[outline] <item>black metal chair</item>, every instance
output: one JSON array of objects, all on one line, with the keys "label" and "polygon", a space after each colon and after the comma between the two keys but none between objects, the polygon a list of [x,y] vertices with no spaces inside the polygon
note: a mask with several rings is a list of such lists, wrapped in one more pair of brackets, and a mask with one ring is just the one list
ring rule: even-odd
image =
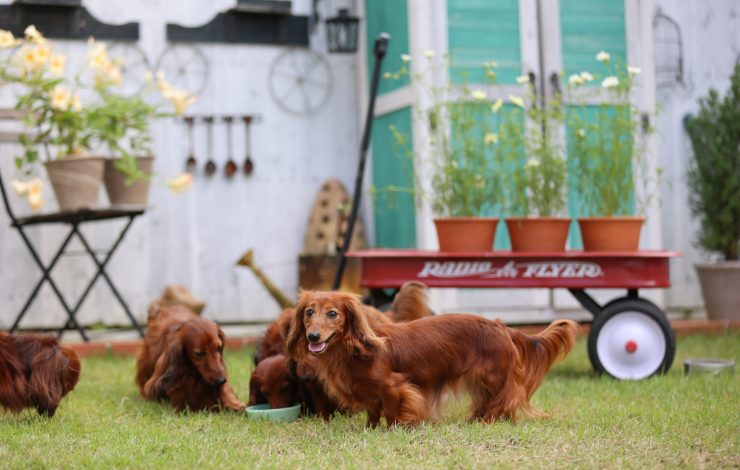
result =
[{"label": "black metal chair", "polygon": [[[136,217],[145,213],[145,208],[127,209],[108,208],[104,209],[88,209],[39,215],[21,218],[16,218],[11,209],[1,173],[0,176],[0,190],[7,213],[11,220],[11,227],[16,228],[35,261],[43,273],[24,306],[16,318],[9,332],[14,333],[18,328],[20,322],[45,282],[49,283],[68,315],[68,320],[58,331],[58,338],[68,329],[77,329],[84,340],[90,341],[86,331],[77,321],[75,316],[98,278],[103,277],[122,306],[133,325],[143,338],[144,332],[106,272],[105,267],[120,244]],[[77,236],[97,267],[97,271],[72,309],[49,274],[75,235]],[[55,256],[48,265],[44,264],[25,232],[26,227],[56,223],[70,224],[71,229]],[[102,252],[105,256],[101,262],[79,229],[80,225],[85,223],[120,218],[129,218],[110,251]],[[0,120],[16,120],[23,117],[24,112],[15,110],[0,110]],[[0,132],[0,143],[19,143],[19,132]],[[33,138],[29,133],[23,133],[28,137]]]}]

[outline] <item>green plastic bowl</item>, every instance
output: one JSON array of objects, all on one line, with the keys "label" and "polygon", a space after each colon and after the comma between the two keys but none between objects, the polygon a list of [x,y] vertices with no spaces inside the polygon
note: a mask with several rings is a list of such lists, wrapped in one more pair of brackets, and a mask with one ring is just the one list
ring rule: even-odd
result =
[{"label": "green plastic bowl", "polygon": [[271,409],[269,404],[260,404],[262,405],[257,405],[246,408],[247,415],[251,418],[256,419],[260,419],[268,421],[286,421],[288,422],[297,420],[300,414],[301,404],[296,404],[291,407],[275,409]]}]

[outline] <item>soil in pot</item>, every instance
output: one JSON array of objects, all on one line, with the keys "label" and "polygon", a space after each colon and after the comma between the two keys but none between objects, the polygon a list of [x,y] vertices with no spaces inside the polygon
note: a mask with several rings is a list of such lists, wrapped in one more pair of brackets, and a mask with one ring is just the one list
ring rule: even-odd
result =
[{"label": "soil in pot", "polygon": [[99,190],[103,177],[105,158],[101,156],[69,156],[44,163],[61,211],[71,211],[93,207],[98,204]]},{"label": "soil in pot", "polygon": [[544,217],[526,217],[524,218],[507,218],[506,222],[510,237],[513,252],[561,252],[565,250],[570,224],[572,219],[568,218]]},{"label": "soil in pot", "polygon": [[703,265],[696,265],[699,277],[708,318],[712,320],[740,319],[740,261],[730,261],[713,264]]},{"label": "soil in pot", "polygon": [[[147,204],[150,184],[150,180],[137,180],[129,185],[124,184],[129,177],[116,169],[115,163],[121,159],[109,159],[105,161],[104,181],[106,189],[111,205],[133,205],[142,206]],[[141,157],[136,157],[138,168],[144,172],[152,172],[154,156],[143,156]]]},{"label": "soil in pot", "polygon": [[641,229],[646,217],[638,216],[617,216],[615,217],[598,217],[578,218],[583,244],[585,251],[606,251],[629,252],[638,251]]},{"label": "soil in pot", "polygon": [[489,252],[493,250],[493,246],[496,229],[499,219],[495,218],[473,217],[454,217],[442,219],[434,219],[437,232],[441,252]]}]

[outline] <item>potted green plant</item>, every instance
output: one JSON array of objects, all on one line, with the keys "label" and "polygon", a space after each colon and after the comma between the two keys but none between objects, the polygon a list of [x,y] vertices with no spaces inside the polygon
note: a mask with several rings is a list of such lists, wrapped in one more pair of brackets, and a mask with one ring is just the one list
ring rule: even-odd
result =
[{"label": "potted green plant", "polygon": [[[495,160],[500,171],[506,174],[504,185],[505,195],[504,206],[509,215],[506,220],[513,251],[540,252],[565,250],[571,219],[566,217],[568,184],[565,147],[559,135],[564,119],[564,114],[560,95],[545,103],[537,103],[530,83],[528,97],[531,106],[527,106],[524,98],[510,95],[509,99],[515,106],[510,110],[500,110],[501,120],[495,154]],[[529,76],[522,76],[517,79],[519,83],[529,83]],[[498,101],[491,110],[495,112],[502,107],[502,101]]]},{"label": "potted green plant", "polygon": [[[646,143],[653,130],[630,99],[636,76],[641,70],[619,63],[611,67],[609,54],[603,51],[595,57],[606,66],[606,76],[593,76],[586,71],[568,78],[568,91],[573,92],[577,89],[592,102],[597,101],[598,105],[589,105],[584,98],[579,105],[571,106],[567,116],[567,136],[569,143],[569,163],[580,202],[581,215],[578,219],[585,251],[637,251],[642,227],[645,217],[641,215],[657,192],[660,181],[660,170],[655,174],[651,174],[645,158]],[[601,80],[601,87],[589,91],[581,86],[594,80]],[[640,183],[645,185],[642,197],[636,190]],[[647,187],[652,184],[653,190]]]},{"label": "potted green plant", "polygon": [[710,89],[708,96],[699,99],[700,108],[697,116],[685,122],[695,152],[689,161],[686,180],[689,190],[689,205],[693,215],[699,222],[697,246],[723,260],[715,263],[696,265],[701,285],[708,317],[712,319],[740,319],[740,105],[740,65],[736,65],[731,80],[730,88],[722,100],[715,89]]},{"label": "potted green plant", "polygon": [[[86,127],[86,114],[75,86],[63,78],[66,57],[54,53],[54,48],[32,25],[25,30],[25,41],[15,39],[9,31],[0,31],[0,47],[11,52],[0,60],[0,78],[3,84],[17,84],[22,91],[17,97],[17,109],[28,111],[24,119],[25,125],[37,131],[36,139],[20,139],[25,148],[24,155],[15,159],[18,171],[26,175],[30,174],[29,165],[39,161],[38,144],[51,144],[58,149],[55,160],[50,159],[48,153],[44,163],[62,211],[86,208],[97,204],[99,188],[103,173],[104,157],[86,153],[91,136]],[[40,205],[32,205],[35,211]]]},{"label": "potted green plant", "polygon": [[[441,251],[462,252],[481,252],[492,251],[498,218],[488,217],[500,200],[499,177],[489,159],[492,145],[490,117],[491,111],[486,92],[482,90],[470,90],[464,76],[462,83],[458,84],[448,81],[440,85],[434,82],[443,66],[436,66],[432,63],[433,51],[425,51],[429,64],[424,72],[412,74],[408,71],[409,56],[403,55],[404,65],[393,77],[408,75],[417,83],[429,99],[431,105],[424,109],[416,108],[416,118],[422,121],[426,129],[428,139],[429,159],[424,159],[419,152],[411,150],[408,136],[400,133],[392,125],[390,129],[394,135],[397,143],[413,166],[414,192],[419,203],[423,199],[428,200],[436,217],[434,221],[437,231]],[[424,188],[422,175],[428,176],[431,184],[428,190]],[[490,69],[488,76],[491,84],[495,78],[495,73]],[[386,78],[391,78],[391,74],[386,74]]]}]

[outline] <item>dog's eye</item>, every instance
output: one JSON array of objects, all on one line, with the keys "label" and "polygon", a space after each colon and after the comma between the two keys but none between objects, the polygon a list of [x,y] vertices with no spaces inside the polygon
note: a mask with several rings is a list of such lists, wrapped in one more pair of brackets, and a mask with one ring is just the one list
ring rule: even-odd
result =
[{"label": "dog's eye", "polygon": [[307,309],[305,313],[305,315],[310,317],[311,316],[313,315],[314,311],[311,309]]},{"label": "dog's eye", "polygon": [[285,386],[281,388],[279,392],[280,394],[284,394],[288,393],[289,389],[289,387],[287,386]]},{"label": "dog's eye", "polygon": [[270,393],[266,391],[261,391],[261,395],[262,393],[263,397],[268,398],[270,397]]},{"label": "dog's eye", "polygon": [[206,356],[206,352],[202,351],[201,352],[197,352],[196,351],[195,356],[200,357],[201,357],[201,358]]},{"label": "dog's eye", "polygon": [[327,317],[331,319],[337,318],[338,314],[337,312],[332,310],[327,313]]}]

